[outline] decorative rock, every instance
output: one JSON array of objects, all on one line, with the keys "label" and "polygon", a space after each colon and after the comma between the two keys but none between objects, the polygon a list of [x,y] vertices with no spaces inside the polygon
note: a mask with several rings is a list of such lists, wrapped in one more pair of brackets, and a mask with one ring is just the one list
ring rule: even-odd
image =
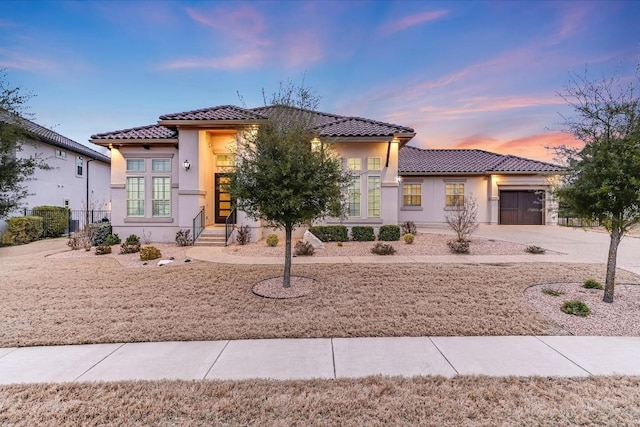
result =
[{"label": "decorative rock", "polygon": [[313,247],[315,249],[324,249],[324,245],[323,242],[314,235],[308,230],[304,232],[303,239],[306,242],[310,243]]},{"label": "decorative rock", "polygon": [[183,262],[187,263],[192,261],[189,259],[184,259],[186,260]]},{"label": "decorative rock", "polygon": [[160,266],[166,265],[171,263],[174,261],[170,260],[162,260],[158,261],[157,265]]}]

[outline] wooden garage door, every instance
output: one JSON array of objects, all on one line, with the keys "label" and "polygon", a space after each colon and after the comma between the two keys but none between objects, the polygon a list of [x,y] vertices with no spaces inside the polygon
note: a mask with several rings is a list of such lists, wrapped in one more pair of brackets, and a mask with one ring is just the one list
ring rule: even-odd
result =
[{"label": "wooden garage door", "polygon": [[500,224],[507,225],[543,225],[543,205],[541,201],[541,193],[534,191],[500,191]]}]

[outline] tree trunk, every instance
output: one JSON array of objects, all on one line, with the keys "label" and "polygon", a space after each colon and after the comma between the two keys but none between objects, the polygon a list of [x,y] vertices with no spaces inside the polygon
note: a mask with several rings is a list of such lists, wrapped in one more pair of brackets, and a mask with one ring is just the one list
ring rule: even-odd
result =
[{"label": "tree trunk", "polygon": [[292,229],[293,228],[290,224],[285,227],[286,233],[285,242],[285,262],[283,278],[283,288],[289,288],[290,286],[291,269],[292,255],[291,251]]},{"label": "tree trunk", "polygon": [[613,303],[614,297],[615,275],[617,256],[617,249],[622,237],[621,231],[617,227],[610,232],[610,245],[608,255],[606,277],[603,302]]}]

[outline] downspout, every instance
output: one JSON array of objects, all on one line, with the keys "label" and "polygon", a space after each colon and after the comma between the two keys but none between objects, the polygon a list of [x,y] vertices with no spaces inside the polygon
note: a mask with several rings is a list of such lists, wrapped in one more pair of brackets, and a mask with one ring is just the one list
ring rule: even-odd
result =
[{"label": "downspout", "polygon": [[86,220],[85,224],[89,224],[89,164],[90,162],[96,160],[94,159],[88,159],[86,163]]}]

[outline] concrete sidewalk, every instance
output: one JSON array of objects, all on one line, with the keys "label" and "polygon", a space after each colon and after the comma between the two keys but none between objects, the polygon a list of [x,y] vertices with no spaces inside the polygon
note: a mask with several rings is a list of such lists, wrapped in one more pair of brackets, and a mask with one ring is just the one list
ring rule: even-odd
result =
[{"label": "concrete sidewalk", "polygon": [[186,380],[239,380],[252,378],[286,380],[319,378],[323,379],[352,378],[374,375],[415,376],[438,375],[449,377],[460,375],[580,377],[592,375],[640,375],[640,337],[512,336],[475,336],[469,337],[329,338],[305,339],[269,339],[226,341],[126,343],[14,348],[0,348],[0,384],[55,382],[181,379]]}]

